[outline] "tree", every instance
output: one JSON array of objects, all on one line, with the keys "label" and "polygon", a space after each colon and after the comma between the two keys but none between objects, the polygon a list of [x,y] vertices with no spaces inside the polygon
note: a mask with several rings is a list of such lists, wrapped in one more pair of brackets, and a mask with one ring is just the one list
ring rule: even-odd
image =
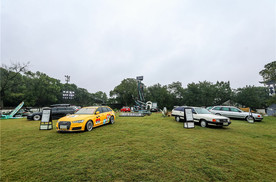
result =
[{"label": "tree", "polygon": [[123,104],[127,106],[133,105],[135,104],[134,99],[138,97],[138,93],[137,95],[138,90],[137,86],[137,82],[135,79],[131,78],[126,78],[128,79],[125,79],[118,85],[113,89],[115,90],[110,91],[110,97],[115,97],[117,102],[118,103]]},{"label": "tree", "polygon": [[[276,99],[275,100],[276,82],[276,61],[274,61],[265,65],[263,70],[258,73],[263,77],[263,81],[259,83],[263,83],[269,87],[270,87],[270,90],[268,90],[269,94],[270,92],[272,97],[269,98],[267,102],[269,106],[270,105],[276,103],[275,101]],[[272,84],[273,88],[269,86],[271,86]],[[272,93],[274,92],[274,94]],[[274,88],[274,91],[273,90]]]},{"label": "tree", "polygon": [[26,99],[30,102],[32,106],[45,106],[53,104],[58,102],[60,97],[61,97],[62,85],[59,80],[50,77],[43,73],[39,72],[34,73],[30,72],[26,73],[26,74],[31,81],[28,84],[27,91],[25,94]]},{"label": "tree", "polygon": [[263,77],[263,81],[262,82],[260,82],[268,85],[273,84],[275,89],[276,79],[276,61],[272,61],[274,62],[269,63],[264,66],[265,69],[264,69],[258,73]]},{"label": "tree", "polygon": [[107,103],[108,99],[106,93],[102,92],[103,91],[99,91],[90,95],[92,95],[92,98],[94,103],[103,104]]},{"label": "tree", "polygon": [[163,87],[160,83],[156,84],[147,88],[146,93],[146,100],[149,101],[157,102],[159,108],[167,107],[167,108],[171,109],[173,108],[172,97],[169,91],[168,92],[168,88],[165,84]]},{"label": "tree", "polygon": [[230,82],[228,82],[230,81],[226,82],[221,81],[223,82],[216,81],[218,82],[214,85],[215,87],[215,96],[214,101],[212,105],[220,105],[227,101],[231,99],[232,91],[231,87],[230,86]]},{"label": "tree", "polygon": [[198,84],[194,83],[188,84],[187,88],[184,93],[184,100],[186,105],[195,106],[206,106],[219,105],[226,101],[230,99],[231,95],[231,93],[230,82],[217,82],[216,84],[206,81],[203,82],[199,82]]},{"label": "tree", "polygon": [[5,98],[7,90],[11,89],[13,87],[17,87],[15,86],[19,85],[21,80],[17,79],[21,76],[21,74],[26,72],[29,64],[29,62],[25,63],[12,63],[11,66],[8,66],[4,64],[3,63],[0,69],[1,76],[1,84],[0,91],[1,97],[0,106],[3,107],[4,103],[3,101]]},{"label": "tree", "polygon": [[179,82],[174,82],[168,85],[168,90],[171,95],[172,99],[172,105],[175,106],[179,106],[184,104],[185,100],[184,101],[185,90],[182,86],[182,83],[178,81]]},{"label": "tree", "polygon": [[185,96],[186,103],[187,105],[196,106],[208,106],[213,105],[216,93],[215,86],[210,82],[205,81],[203,82],[199,82],[198,84],[194,83],[188,84]]},{"label": "tree", "polygon": [[234,95],[234,101],[240,104],[244,107],[250,107],[253,109],[266,108],[267,106],[267,101],[269,97],[267,88],[265,87],[245,86],[247,87],[242,88],[238,88],[235,94]]}]

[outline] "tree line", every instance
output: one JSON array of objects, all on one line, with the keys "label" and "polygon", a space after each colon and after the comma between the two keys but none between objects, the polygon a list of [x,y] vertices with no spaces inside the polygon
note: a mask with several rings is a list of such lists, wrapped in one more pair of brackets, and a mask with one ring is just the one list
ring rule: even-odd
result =
[{"label": "tree line", "polygon": [[[17,63],[10,66],[2,65],[1,70],[1,107],[13,107],[19,104],[19,102],[24,101],[26,106],[35,107],[41,107],[59,103],[68,103],[83,106],[105,104],[120,107],[124,105],[129,106],[135,105],[135,100],[138,96],[137,80],[133,78],[126,78],[109,93],[108,99],[107,94],[101,91],[94,93],[90,93],[84,88],[80,88],[73,84],[62,84],[59,79],[52,78],[45,74],[38,71],[35,73],[27,70],[29,63],[22,64]],[[207,106],[220,105],[226,102],[230,104],[238,104],[243,107],[250,107],[254,109],[261,108],[265,108],[269,105],[276,102],[276,97],[269,94],[269,88],[266,86],[261,87],[251,86],[246,86],[242,88],[234,89],[230,88],[230,82],[218,81],[214,83],[207,81],[196,83],[189,83],[185,89],[181,82],[177,81],[167,85],[162,85],[158,83],[144,88],[144,95],[146,100],[158,103],[159,108],[167,107],[169,110],[178,105],[201,106]],[[275,79],[276,61],[265,65],[264,69],[259,73],[263,78],[263,84],[271,84],[275,87],[276,77]],[[65,100],[62,94],[64,90],[74,91],[75,95],[73,99]]]}]

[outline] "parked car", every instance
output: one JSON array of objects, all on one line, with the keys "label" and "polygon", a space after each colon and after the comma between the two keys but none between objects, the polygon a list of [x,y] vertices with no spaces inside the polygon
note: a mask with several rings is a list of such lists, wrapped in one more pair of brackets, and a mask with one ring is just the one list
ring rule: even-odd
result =
[{"label": "parked car", "polygon": [[[76,111],[76,107],[72,106],[68,105],[70,106],[57,106],[51,107],[52,113],[52,119],[58,119],[62,117],[67,115],[74,114]],[[27,116],[27,119],[30,120],[36,120],[36,121],[41,119],[42,115],[42,112],[35,112]]]},{"label": "parked car", "polygon": [[[214,106],[214,107],[210,109],[210,112],[214,114],[219,115],[225,116],[231,118],[240,119],[244,119],[250,122],[251,118],[250,117],[249,118],[250,114],[249,112],[245,112],[240,109],[236,107],[230,106]],[[261,114],[255,113],[251,113],[253,117],[254,121],[261,121],[263,118]]]},{"label": "parked car", "polygon": [[131,112],[131,111],[130,107],[125,106],[121,108],[121,112]]},{"label": "parked car", "polygon": [[180,122],[180,121],[184,119],[184,109],[186,108],[190,108],[192,109],[194,122],[199,123],[201,127],[205,127],[209,125],[224,126],[229,126],[231,123],[230,119],[226,117],[222,116],[215,115],[209,112],[207,109],[198,107],[179,106],[177,107],[175,107],[172,111],[172,116],[174,116],[176,121]]},{"label": "parked car", "polygon": [[109,123],[112,124],[115,122],[115,113],[110,107],[106,106],[92,106],[90,107],[84,107],[79,110],[75,114],[63,117],[58,120],[56,126],[57,131],[90,131],[95,127],[107,124]]}]

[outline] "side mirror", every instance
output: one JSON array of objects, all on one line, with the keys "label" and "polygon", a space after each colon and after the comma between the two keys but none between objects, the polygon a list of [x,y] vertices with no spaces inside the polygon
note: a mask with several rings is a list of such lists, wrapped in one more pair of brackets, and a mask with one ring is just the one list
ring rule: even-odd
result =
[{"label": "side mirror", "polygon": [[99,110],[98,112],[97,110],[96,115],[100,114]]}]

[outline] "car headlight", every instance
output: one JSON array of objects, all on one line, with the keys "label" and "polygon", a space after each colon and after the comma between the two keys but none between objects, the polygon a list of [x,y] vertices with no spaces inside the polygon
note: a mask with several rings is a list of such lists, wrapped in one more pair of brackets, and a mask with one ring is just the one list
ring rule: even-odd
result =
[{"label": "car headlight", "polygon": [[73,121],[73,123],[83,123],[84,120],[76,120],[78,121]]}]

